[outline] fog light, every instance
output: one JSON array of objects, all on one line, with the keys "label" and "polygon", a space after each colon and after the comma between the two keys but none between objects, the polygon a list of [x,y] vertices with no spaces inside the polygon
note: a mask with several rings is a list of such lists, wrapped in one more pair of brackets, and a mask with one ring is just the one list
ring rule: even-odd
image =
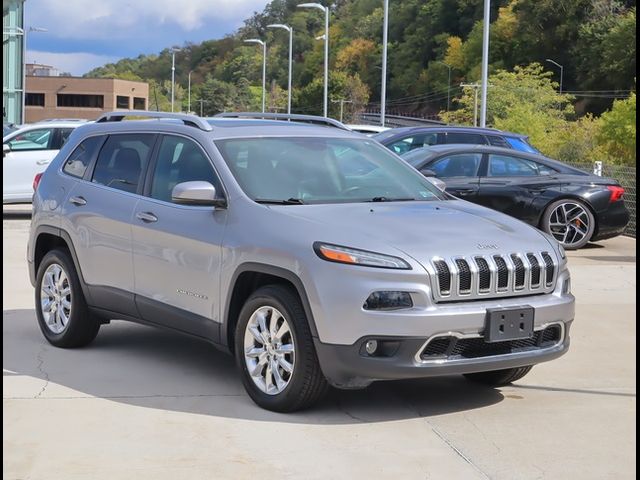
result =
[{"label": "fog light", "polygon": [[408,292],[394,291],[377,291],[379,292],[374,292],[368,297],[363,306],[364,310],[393,310],[411,308],[413,304],[411,296]]},{"label": "fog light", "polygon": [[368,340],[365,344],[365,350],[368,355],[374,355],[378,347],[378,342],[375,340]]},{"label": "fog light", "polygon": [[570,278],[566,278],[563,283],[562,292],[563,295],[567,295],[567,294],[571,293],[571,283]]}]

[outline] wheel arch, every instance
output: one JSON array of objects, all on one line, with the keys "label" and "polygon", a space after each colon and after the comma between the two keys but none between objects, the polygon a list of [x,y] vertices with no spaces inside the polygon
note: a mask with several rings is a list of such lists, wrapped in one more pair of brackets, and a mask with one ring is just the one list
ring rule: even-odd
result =
[{"label": "wheel arch", "polygon": [[289,286],[296,292],[302,303],[310,328],[313,337],[317,337],[317,330],[308,298],[302,280],[292,271],[279,267],[259,263],[249,262],[239,265],[229,283],[231,287],[228,292],[224,307],[224,313],[220,339],[231,353],[234,349],[234,333],[240,311],[246,300],[255,290],[266,285],[277,284]]}]

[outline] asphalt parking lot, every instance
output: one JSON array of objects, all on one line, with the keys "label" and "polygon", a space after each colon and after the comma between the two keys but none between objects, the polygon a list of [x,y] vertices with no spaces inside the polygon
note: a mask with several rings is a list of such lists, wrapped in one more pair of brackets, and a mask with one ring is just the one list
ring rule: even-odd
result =
[{"label": "asphalt parking lot", "polygon": [[277,414],[258,409],[244,392],[231,358],[197,340],[120,321],[104,327],[90,347],[76,350],[55,349],[45,341],[37,326],[25,258],[29,219],[27,209],[5,208],[3,214],[3,479],[239,479],[256,477],[322,479],[348,478],[457,479],[566,479],[635,478],[636,361],[636,240],[622,236],[569,254],[573,289],[577,302],[570,352],[559,360],[538,366],[516,385],[498,389],[474,386],[460,377],[381,383],[362,391],[334,391],[317,409],[290,415]]}]

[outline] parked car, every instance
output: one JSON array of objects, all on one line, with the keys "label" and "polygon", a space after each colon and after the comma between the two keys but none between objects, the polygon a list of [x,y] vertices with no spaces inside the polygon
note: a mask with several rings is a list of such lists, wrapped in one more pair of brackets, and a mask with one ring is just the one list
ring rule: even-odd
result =
[{"label": "parked car", "polygon": [[[28,260],[38,323],[46,339],[58,348],[87,346],[110,319],[124,319],[189,333],[234,354],[247,392],[258,405],[276,411],[292,411],[315,404],[331,384],[340,388],[362,388],[374,381],[459,373],[487,385],[503,385],[523,377],[535,364],[558,357],[567,351],[574,306],[564,249],[550,236],[508,216],[449,196],[380,144],[316,116],[317,125],[275,121],[203,119],[191,115],[133,111],[111,113],[75,131],[50,166],[38,179],[28,246]],[[159,121],[117,121],[128,115],[158,117]]]},{"label": "parked car", "polygon": [[32,183],[36,174],[43,172],[58,152],[72,131],[83,123],[76,121],[59,121],[52,122],[29,124],[7,134],[3,138],[3,204],[12,203],[30,203],[33,195]]},{"label": "parked car", "polygon": [[357,132],[370,136],[389,130],[391,128],[378,125],[356,124],[347,124],[346,126],[350,129]]},{"label": "parked car", "polygon": [[447,144],[463,144],[490,145],[532,153],[540,153],[528,141],[528,137],[524,135],[486,128],[451,126],[435,126],[402,127],[383,132],[372,137],[397,154],[402,155],[413,150],[428,146]]},{"label": "parked car", "polygon": [[441,145],[412,151],[404,155],[403,159],[426,175],[433,175],[446,182],[446,191],[460,198],[503,212],[537,227],[550,234],[567,249],[579,249],[589,242],[601,240],[622,234],[629,220],[629,213],[623,200],[624,188],[614,179],[596,176],[543,156],[496,147],[464,145]]}]

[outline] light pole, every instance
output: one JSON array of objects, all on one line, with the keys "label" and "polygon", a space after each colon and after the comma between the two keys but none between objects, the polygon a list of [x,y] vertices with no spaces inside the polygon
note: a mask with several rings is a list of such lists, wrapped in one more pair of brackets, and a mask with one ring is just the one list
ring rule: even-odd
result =
[{"label": "light pole", "polygon": [[563,65],[560,64],[551,59],[546,58],[546,61],[553,64],[558,67],[560,68],[560,78],[559,89],[559,93],[562,94],[563,86]]},{"label": "light pole", "polygon": [[300,8],[314,8],[319,9],[325,12],[324,55],[324,88],[323,111],[324,118],[328,116],[328,70],[329,48],[329,20],[330,12],[329,7],[326,7],[318,3],[304,3],[296,6]]},{"label": "light pole", "polygon": [[248,39],[243,41],[246,43],[253,43],[261,45],[263,48],[263,57],[262,78],[262,113],[266,112],[265,111],[266,91],[266,43],[259,39]]},{"label": "light pole", "polygon": [[440,61],[438,62],[444,65],[448,68],[448,74],[447,95],[447,113],[450,109],[450,97],[451,77],[451,72],[452,66],[444,62]]},{"label": "light pole", "polygon": [[482,53],[481,87],[482,94],[480,116],[480,127],[486,127],[487,103],[488,70],[489,42],[490,14],[490,0],[484,0],[483,38]]},{"label": "light pole", "polygon": [[191,111],[191,75],[193,72],[193,70],[190,70],[188,74],[188,109],[187,113],[190,113]]},{"label": "light pole", "polygon": [[383,42],[382,65],[381,101],[381,112],[380,116],[381,124],[384,128],[385,124],[386,102],[386,88],[387,66],[387,54],[388,32],[388,0],[384,0],[383,15]]},{"label": "light pole", "polygon": [[291,114],[292,83],[292,49],[293,33],[293,29],[287,25],[279,24],[271,24],[266,27],[271,28],[283,29],[289,32],[289,56],[288,79],[288,98],[287,113]]},{"label": "light pole", "polygon": [[47,28],[35,27],[30,27],[27,29],[22,31],[23,33],[23,71],[22,94],[22,123],[26,123],[26,63],[27,41],[27,34],[33,32],[48,32]]},{"label": "light pole", "polygon": [[176,47],[172,47],[171,50],[172,56],[171,79],[171,112],[174,112],[175,84],[175,53],[180,50],[180,49]]}]

